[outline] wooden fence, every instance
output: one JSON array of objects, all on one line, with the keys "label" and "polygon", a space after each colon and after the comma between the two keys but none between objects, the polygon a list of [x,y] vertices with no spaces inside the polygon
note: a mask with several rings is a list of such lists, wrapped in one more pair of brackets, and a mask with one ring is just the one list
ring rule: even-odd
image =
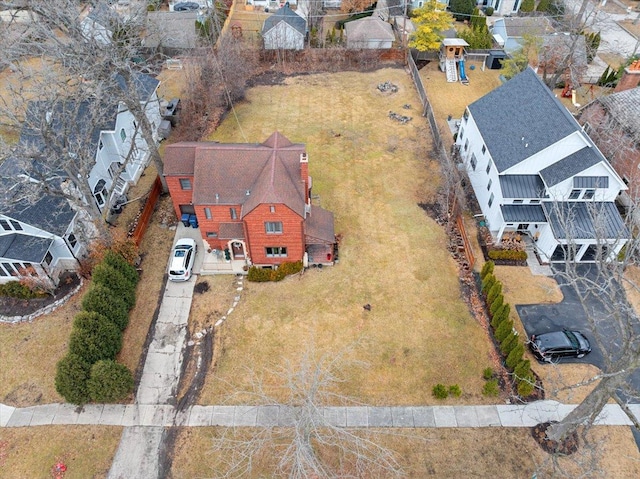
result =
[{"label": "wooden fence", "polygon": [[135,230],[131,233],[131,237],[135,242],[138,247],[141,242],[155,208],[158,199],[162,191],[162,185],[159,175],[153,185],[136,225]]},{"label": "wooden fence", "polygon": [[[440,158],[440,161],[450,163],[452,160],[448,154],[444,145],[435,116],[427,95],[426,90],[419,75],[419,71],[413,58],[410,51],[407,54],[407,63],[416,88],[422,102],[423,110],[423,116],[426,116],[429,122],[434,144],[434,149]],[[456,223],[463,241],[464,250],[469,263],[469,269],[473,268],[475,260],[462,217],[458,214],[456,218]],[[456,164],[451,166],[455,168]]]}]

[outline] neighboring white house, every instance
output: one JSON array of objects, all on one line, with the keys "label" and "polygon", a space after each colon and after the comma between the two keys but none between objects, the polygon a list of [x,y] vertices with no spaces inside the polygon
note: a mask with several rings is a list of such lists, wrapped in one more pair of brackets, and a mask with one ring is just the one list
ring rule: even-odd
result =
[{"label": "neighboring white house", "polygon": [[563,262],[568,249],[571,257],[581,262],[593,261],[601,251],[613,258],[629,239],[629,233],[614,203],[625,184],[602,154],[568,111],[531,69],[528,69],[468,106],[461,121],[456,142],[477,199],[490,231],[499,242],[505,233],[516,231],[530,235],[535,240],[538,252],[544,261]]},{"label": "neighboring white house", "polygon": [[346,22],[345,27],[346,32],[347,48],[356,49],[388,49],[392,47],[395,37],[391,24],[381,20],[377,17],[371,16],[352,21]]},{"label": "neighboring white house", "polygon": [[78,215],[63,198],[46,196],[31,202],[24,197],[15,199],[5,195],[16,184],[9,179],[15,172],[15,165],[10,157],[0,165],[0,186],[4,194],[0,196],[0,271],[0,284],[18,279],[21,275],[34,274],[44,277],[49,277],[57,284],[60,274],[65,271],[77,269],[78,264],[77,260],[86,250],[77,237],[78,231]]},{"label": "neighboring white house", "polygon": [[478,3],[478,7],[490,7],[494,8],[494,15],[499,16],[505,16],[512,15],[518,12],[522,2],[522,0],[484,0]]},{"label": "neighboring white house", "polygon": [[[148,146],[132,113],[121,103],[118,107],[112,122],[110,126],[101,129],[96,147],[96,163],[89,176],[88,181],[98,205],[102,210],[107,204],[111,204],[119,197],[126,194],[129,186],[136,184],[150,160],[150,152]],[[157,129],[162,119],[157,91],[160,82],[154,78],[147,75],[139,74],[135,76],[135,82],[139,99],[146,112],[147,118],[154,134],[154,141],[158,141]],[[109,201],[108,192],[115,180],[116,185]],[[124,81],[121,77],[117,77],[122,89],[125,89]]]},{"label": "neighboring white house", "polygon": [[307,25],[306,20],[290,8],[287,2],[283,7],[279,8],[274,14],[268,17],[265,21],[262,29],[262,33],[265,49],[274,49],[297,50],[304,49]]},{"label": "neighboring white house", "polygon": [[548,17],[541,16],[535,17],[511,17],[499,18],[494,21],[491,29],[494,39],[500,47],[504,48],[507,52],[512,53],[521,49],[523,45],[525,36],[529,35],[537,37],[553,33],[554,29]]}]

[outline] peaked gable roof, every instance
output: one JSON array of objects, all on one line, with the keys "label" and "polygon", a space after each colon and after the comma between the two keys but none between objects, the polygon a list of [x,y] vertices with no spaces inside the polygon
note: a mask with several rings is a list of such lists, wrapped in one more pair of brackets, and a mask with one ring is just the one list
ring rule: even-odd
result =
[{"label": "peaked gable roof", "polygon": [[16,233],[0,236],[0,257],[24,262],[37,263],[41,263],[50,247],[53,242],[53,238],[45,238]]},{"label": "peaked gable roof", "polygon": [[300,159],[306,148],[303,144],[294,144],[277,131],[261,144],[226,144],[211,142],[202,143],[190,142],[169,145],[165,151],[165,175],[172,176],[180,175],[193,176],[193,203],[201,205],[242,205],[241,216],[245,216],[261,203],[282,203],[301,216],[305,217],[305,203],[306,197],[300,173]]},{"label": "peaked gable roof", "polygon": [[346,33],[348,41],[354,42],[353,41],[384,40],[395,40],[395,37],[392,26],[388,23],[383,21],[375,17],[371,16],[345,23]]},{"label": "peaked gable roof", "polygon": [[548,187],[553,186],[605,160],[603,156],[593,147],[584,147],[540,171],[540,175]]},{"label": "peaked gable roof", "polygon": [[270,16],[265,20],[262,31],[263,35],[281,22],[283,22],[289,25],[303,35],[306,33],[306,20],[293,11],[289,6],[287,2],[284,6],[275,11],[273,15]]},{"label": "peaked gable roof", "polygon": [[581,130],[580,126],[531,68],[527,68],[521,73],[473,103],[468,107],[499,172],[503,172],[513,166],[573,133]]},{"label": "peaked gable roof", "polygon": [[540,36],[541,35],[552,33],[554,30],[551,23],[547,17],[541,16],[543,17],[504,17],[504,24],[509,37],[522,37],[526,35]]}]

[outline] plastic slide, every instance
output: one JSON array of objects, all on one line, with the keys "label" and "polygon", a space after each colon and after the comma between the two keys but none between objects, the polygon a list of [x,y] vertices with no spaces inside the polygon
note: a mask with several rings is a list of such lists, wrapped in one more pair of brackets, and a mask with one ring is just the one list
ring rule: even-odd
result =
[{"label": "plastic slide", "polygon": [[460,60],[459,63],[459,71],[460,79],[462,83],[468,83],[468,79],[466,76],[465,71],[465,67],[464,60]]}]

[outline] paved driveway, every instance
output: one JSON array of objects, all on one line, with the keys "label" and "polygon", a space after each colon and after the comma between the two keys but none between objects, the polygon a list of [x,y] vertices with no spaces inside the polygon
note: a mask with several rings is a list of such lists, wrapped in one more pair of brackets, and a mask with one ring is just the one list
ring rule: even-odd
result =
[{"label": "paved driveway", "polygon": [[[593,339],[594,335],[592,327],[587,320],[585,309],[579,300],[578,293],[573,285],[567,284],[560,274],[553,277],[558,282],[564,297],[561,303],[552,304],[516,305],[516,309],[522,321],[528,336],[565,328],[580,330],[587,336],[591,343],[592,352],[583,358],[563,358],[560,362],[581,363],[592,364],[600,368],[604,368],[604,360],[603,353]],[[585,306],[593,318],[602,318],[598,323],[598,330],[603,339],[603,343],[611,355],[616,356],[616,352],[620,351],[620,337],[617,331],[611,326],[612,322],[606,320],[609,314],[597,295],[589,295],[586,301]],[[631,380],[631,384],[635,390],[640,391],[640,371],[636,371]],[[594,273],[587,266],[581,267],[579,271],[581,275],[594,277]],[[640,334],[640,325],[637,326],[639,336]]]}]

